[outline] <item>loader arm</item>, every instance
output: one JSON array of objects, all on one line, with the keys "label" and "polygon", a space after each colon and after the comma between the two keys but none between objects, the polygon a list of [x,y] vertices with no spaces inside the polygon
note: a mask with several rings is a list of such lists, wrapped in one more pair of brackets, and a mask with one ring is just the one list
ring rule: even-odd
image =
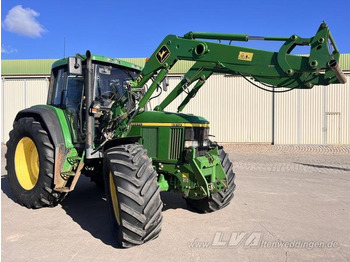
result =
[{"label": "loader arm", "polygon": [[[239,34],[199,33],[190,32],[181,37],[168,34],[147,62],[136,80],[131,82],[132,90],[139,90],[152,78],[153,82],[138,104],[138,108],[144,108],[159,84],[178,60],[196,61],[185,75],[183,79],[155,110],[162,110],[193,83],[197,82],[177,110],[181,111],[209,77],[214,73],[248,76],[263,84],[275,87],[298,88],[311,88],[315,85],[328,85],[334,83],[345,83],[346,79],[339,66],[339,58],[340,54],[328,27],[324,21],[313,38],[302,38],[296,35],[289,37],[255,37]],[[249,40],[282,41],[282,46],[278,52],[274,52],[231,45],[231,41],[247,41]],[[297,46],[310,46],[310,56],[291,55],[293,49]],[[221,43],[221,40],[229,40],[229,44]],[[207,40],[219,39],[219,43]]]}]

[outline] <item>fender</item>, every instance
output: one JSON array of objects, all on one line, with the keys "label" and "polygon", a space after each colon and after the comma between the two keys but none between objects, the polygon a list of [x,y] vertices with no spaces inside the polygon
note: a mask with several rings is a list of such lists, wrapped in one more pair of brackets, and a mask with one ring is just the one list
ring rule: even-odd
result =
[{"label": "fender", "polygon": [[49,107],[34,106],[20,111],[16,116],[15,121],[17,121],[21,118],[26,117],[39,117],[43,122],[48,130],[50,138],[51,138],[53,143],[55,147],[57,147],[61,144],[65,145],[62,132],[58,132],[56,131],[61,130],[61,128],[57,115],[54,110]]},{"label": "fender", "polygon": [[38,105],[20,111],[16,116],[15,121],[17,121],[21,118],[26,117],[33,117],[37,119],[42,121],[46,127],[55,149],[54,174],[54,178],[55,190],[62,191],[62,190],[67,182],[67,180],[60,174],[65,173],[72,171],[74,164],[70,161],[66,160],[70,157],[77,157],[78,154],[72,142],[71,136],[66,119],[62,110],[61,109],[46,105]]}]

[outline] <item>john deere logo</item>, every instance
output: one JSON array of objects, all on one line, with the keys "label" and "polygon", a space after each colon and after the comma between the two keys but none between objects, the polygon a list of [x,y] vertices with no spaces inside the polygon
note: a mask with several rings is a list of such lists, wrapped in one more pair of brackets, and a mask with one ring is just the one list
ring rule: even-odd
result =
[{"label": "john deere logo", "polygon": [[165,45],[161,47],[159,51],[158,51],[156,56],[158,61],[160,62],[158,63],[162,63],[161,64],[165,62],[168,57],[169,57],[170,53],[169,49],[168,49]]}]

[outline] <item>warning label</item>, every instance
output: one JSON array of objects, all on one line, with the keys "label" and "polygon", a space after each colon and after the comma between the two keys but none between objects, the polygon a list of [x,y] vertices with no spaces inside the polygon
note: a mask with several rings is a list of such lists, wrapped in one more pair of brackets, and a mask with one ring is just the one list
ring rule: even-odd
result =
[{"label": "warning label", "polygon": [[238,59],[239,60],[248,61],[252,61],[253,57],[254,54],[249,52],[241,52],[243,51],[239,52]]}]

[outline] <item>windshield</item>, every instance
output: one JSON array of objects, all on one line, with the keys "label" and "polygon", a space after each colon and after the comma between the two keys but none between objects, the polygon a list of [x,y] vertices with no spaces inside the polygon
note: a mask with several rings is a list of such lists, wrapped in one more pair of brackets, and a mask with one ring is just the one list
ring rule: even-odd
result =
[{"label": "windshield", "polygon": [[117,100],[124,95],[126,91],[127,85],[126,86],[127,81],[134,80],[140,72],[129,68],[124,68],[115,66],[96,64],[95,67],[95,92],[94,99],[96,100],[102,97],[108,99]]}]

